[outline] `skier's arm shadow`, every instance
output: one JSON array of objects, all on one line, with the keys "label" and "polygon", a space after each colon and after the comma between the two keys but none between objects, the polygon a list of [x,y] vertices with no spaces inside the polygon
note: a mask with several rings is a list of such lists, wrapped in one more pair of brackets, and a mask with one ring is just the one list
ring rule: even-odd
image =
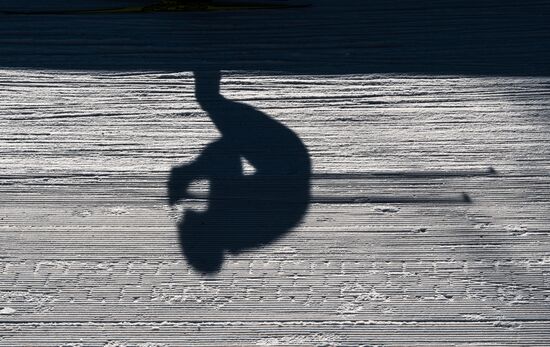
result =
[{"label": "skier's arm shadow", "polygon": [[[203,212],[186,211],[179,227],[179,236],[182,250],[190,265],[198,271],[209,273],[217,272],[221,267],[225,252],[236,253],[271,242],[288,231],[298,223],[306,212],[310,201],[310,181],[311,171],[309,155],[305,146],[295,133],[280,123],[250,106],[225,99],[220,93],[220,72],[195,72],[196,99],[212,120],[220,132],[222,137],[207,146],[195,161],[172,169],[168,191],[170,204],[187,197],[187,189],[192,180],[209,179],[210,186],[207,211]],[[245,158],[256,170],[253,175],[243,175],[241,156]]]}]

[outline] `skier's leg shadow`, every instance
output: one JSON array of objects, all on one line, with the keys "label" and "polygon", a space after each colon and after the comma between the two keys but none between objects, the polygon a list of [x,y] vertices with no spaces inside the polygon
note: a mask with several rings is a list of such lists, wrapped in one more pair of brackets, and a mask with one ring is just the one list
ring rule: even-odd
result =
[{"label": "skier's leg shadow", "polygon": [[[220,72],[195,72],[196,99],[212,120],[221,134],[221,138],[208,145],[195,161],[172,169],[168,190],[171,205],[188,197],[187,188],[191,182],[203,179],[209,180],[208,209],[204,212],[186,210],[179,226],[179,237],[182,250],[189,264],[198,271],[212,273],[219,271],[223,263],[225,252],[236,253],[270,243],[297,225],[307,210],[310,198],[310,180],[311,172],[310,161],[306,147],[293,131],[253,107],[225,99],[219,92]],[[246,159],[255,169],[255,174],[243,175],[242,158]]]}]

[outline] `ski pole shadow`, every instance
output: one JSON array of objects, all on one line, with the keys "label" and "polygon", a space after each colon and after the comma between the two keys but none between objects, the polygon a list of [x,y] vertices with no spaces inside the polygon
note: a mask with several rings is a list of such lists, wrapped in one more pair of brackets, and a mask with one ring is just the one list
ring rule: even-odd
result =
[{"label": "ski pole shadow", "polygon": [[[293,131],[253,107],[226,99],[220,93],[220,72],[195,72],[195,92],[198,103],[208,114],[221,134],[219,139],[209,144],[198,158],[191,163],[172,168],[168,186],[169,204],[191,197],[186,190],[193,181],[205,179],[210,183],[208,206],[206,212],[185,211],[182,222],[178,225],[180,245],[189,264],[195,269],[204,273],[215,273],[222,267],[225,252],[236,254],[248,249],[270,243],[297,225],[307,211],[310,200],[310,182],[311,170],[310,159],[306,147]],[[245,159],[257,170],[252,175],[244,175],[241,157]]]}]

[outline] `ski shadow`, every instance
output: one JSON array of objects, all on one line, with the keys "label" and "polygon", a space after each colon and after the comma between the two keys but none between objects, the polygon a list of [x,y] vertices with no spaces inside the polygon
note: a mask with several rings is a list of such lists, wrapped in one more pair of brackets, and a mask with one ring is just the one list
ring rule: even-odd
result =
[{"label": "ski shadow", "polygon": [[[205,179],[210,183],[208,206],[206,212],[185,211],[182,222],[178,225],[180,245],[189,264],[195,269],[204,273],[215,273],[222,267],[225,252],[234,254],[270,243],[297,225],[307,211],[310,199],[310,186],[311,166],[307,148],[293,131],[253,107],[226,99],[220,93],[220,71],[210,72],[195,72],[195,91],[197,101],[207,113],[221,133],[221,138],[207,145],[199,157],[191,163],[172,168],[168,188],[169,202],[173,204],[190,196],[186,190],[193,181]],[[256,170],[252,175],[245,175],[243,171],[242,158],[246,159]]]}]

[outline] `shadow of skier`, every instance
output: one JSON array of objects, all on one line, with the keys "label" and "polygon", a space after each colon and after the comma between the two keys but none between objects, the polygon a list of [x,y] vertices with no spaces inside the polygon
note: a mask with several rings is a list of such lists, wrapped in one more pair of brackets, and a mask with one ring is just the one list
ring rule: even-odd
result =
[{"label": "shadow of skier", "polygon": [[[179,227],[179,237],[183,253],[192,267],[201,272],[212,273],[219,271],[223,262],[224,252],[238,253],[246,249],[268,244],[291,229],[301,220],[309,205],[311,168],[307,149],[297,135],[285,126],[250,106],[225,99],[220,93],[220,71],[214,72],[195,72],[195,92],[197,101],[209,115],[221,134],[221,138],[209,144],[195,161],[172,169],[168,189],[170,204],[174,204],[179,200],[188,197],[186,190],[191,182],[201,179],[209,179],[210,185],[208,208],[205,212],[187,210]],[[246,159],[256,170],[253,175],[244,175],[241,157]]]}]

